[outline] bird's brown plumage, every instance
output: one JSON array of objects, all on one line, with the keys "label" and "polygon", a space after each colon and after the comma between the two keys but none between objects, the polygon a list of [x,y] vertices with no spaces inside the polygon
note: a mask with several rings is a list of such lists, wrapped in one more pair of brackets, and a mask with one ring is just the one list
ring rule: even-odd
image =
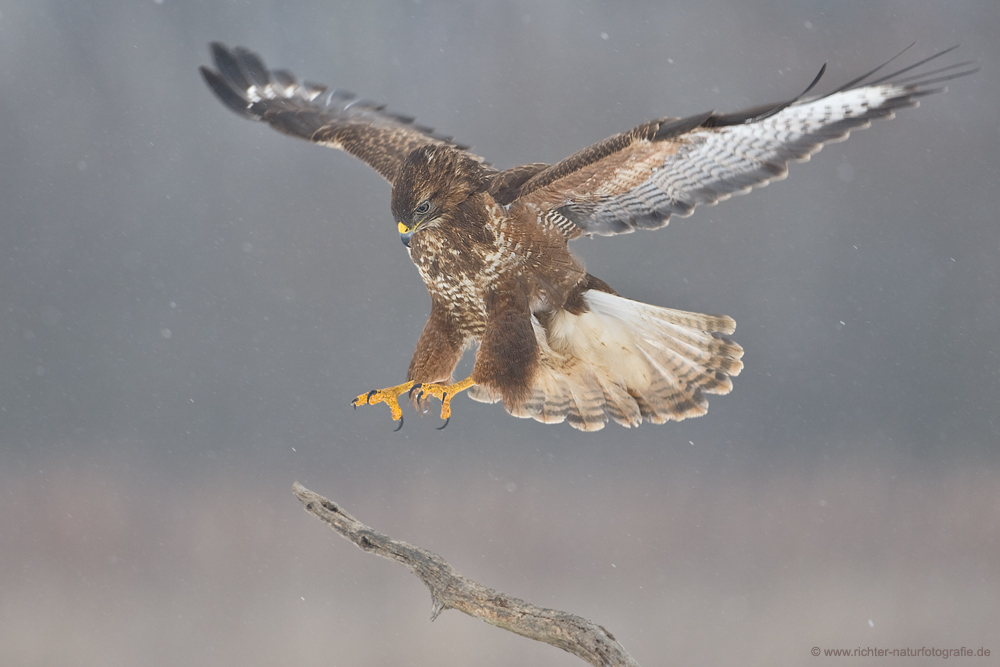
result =
[{"label": "bird's brown plumage", "polygon": [[[864,85],[881,67],[824,97],[793,100],[730,114],[711,113],[652,121],[587,148],[554,165],[536,163],[498,171],[460,145],[378,105],[317,85],[300,83],[286,71],[269,71],[252,52],[211,44],[216,70],[200,68],[208,85],[227,106],[242,116],[266,122],[277,130],[351,153],[371,166],[392,185],[391,209],[403,240],[431,295],[432,307],[403,384],[357,397],[355,404],[386,402],[400,420],[397,396],[412,389],[444,399],[442,417],[448,417],[453,393],[468,389],[473,399],[503,402],[509,413],[546,422],[566,421],[582,430],[598,430],[610,419],[627,426],[702,415],[707,408],[706,393],[726,394],[742,368],[742,348],[728,338],[736,325],[730,318],[678,311],[630,301],[587,272],[569,250],[568,241],[583,235],[610,235],[664,226],[672,215],[689,216],[697,204],[711,204],[785,176],[788,161],[806,159],[828,142],[842,140],[852,130],[867,127],[873,119],[891,117],[895,109],[916,105],[919,97],[942,90],[940,82],[976,71],[965,62],[902,77],[952,48]],[[471,377],[452,385],[452,374],[466,347],[480,344]]]}]

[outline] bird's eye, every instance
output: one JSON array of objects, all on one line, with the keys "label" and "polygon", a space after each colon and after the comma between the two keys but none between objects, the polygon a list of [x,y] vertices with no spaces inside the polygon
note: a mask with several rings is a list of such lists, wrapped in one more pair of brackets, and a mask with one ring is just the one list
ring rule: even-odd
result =
[{"label": "bird's eye", "polygon": [[425,215],[430,211],[430,206],[429,201],[425,200],[418,204],[414,210],[415,214],[420,216]]}]

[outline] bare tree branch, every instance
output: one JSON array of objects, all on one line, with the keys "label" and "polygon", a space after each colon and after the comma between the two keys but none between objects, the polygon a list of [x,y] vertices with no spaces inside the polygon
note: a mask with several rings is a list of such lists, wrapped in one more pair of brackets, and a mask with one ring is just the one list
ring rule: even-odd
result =
[{"label": "bare tree branch", "polygon": [[577,615],[536,606],[479,584],[462,576],[441,557],[426,550],[389,537],[358,521],[333,502],[313,492],[296,482],[292,490],[308,511],[363,550],[397,562],[418,576],[430,590],[433,604],[432,621],[445,609],[455,609],[494,625],[526,637],[553,645],[577,656],[596,667],[639,667],[637,663],[605,628]]}]

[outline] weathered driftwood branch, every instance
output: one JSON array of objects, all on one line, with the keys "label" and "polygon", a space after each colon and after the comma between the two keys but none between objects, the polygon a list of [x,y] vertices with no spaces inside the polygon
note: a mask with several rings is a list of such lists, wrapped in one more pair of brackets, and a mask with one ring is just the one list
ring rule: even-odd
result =
[{"label": "weathered driftwood branch", "polygon": [[494,625],[529,638],[550,644],[573,654],[593,665],[601,667],[638,667],[638,663],[632,658],[606,629],[580,616],[536,606],[481,585],[462,576],[441,557],[426,550],[389,537],[358,521],[333,502],[313,492],[296,482],[292,490],[308,511],[363,550],[400,563],[421,579],[430,590],[433,604],[432,621],[445,609],[455,609]]}]

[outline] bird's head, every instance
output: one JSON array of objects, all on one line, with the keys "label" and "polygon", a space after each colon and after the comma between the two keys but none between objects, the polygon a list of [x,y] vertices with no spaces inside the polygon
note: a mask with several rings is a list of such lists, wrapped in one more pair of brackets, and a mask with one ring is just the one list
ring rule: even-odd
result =
[{"label": "bird's head", "polygon": [[393,183],[391,206],[403,243],[408,247],[413,234],[448,223],[452,218],[457,207],[471,195],[484,189],[488,170],[482,164],[465,151],[449,145],[423,145],[412,151],[403,162]]}]

